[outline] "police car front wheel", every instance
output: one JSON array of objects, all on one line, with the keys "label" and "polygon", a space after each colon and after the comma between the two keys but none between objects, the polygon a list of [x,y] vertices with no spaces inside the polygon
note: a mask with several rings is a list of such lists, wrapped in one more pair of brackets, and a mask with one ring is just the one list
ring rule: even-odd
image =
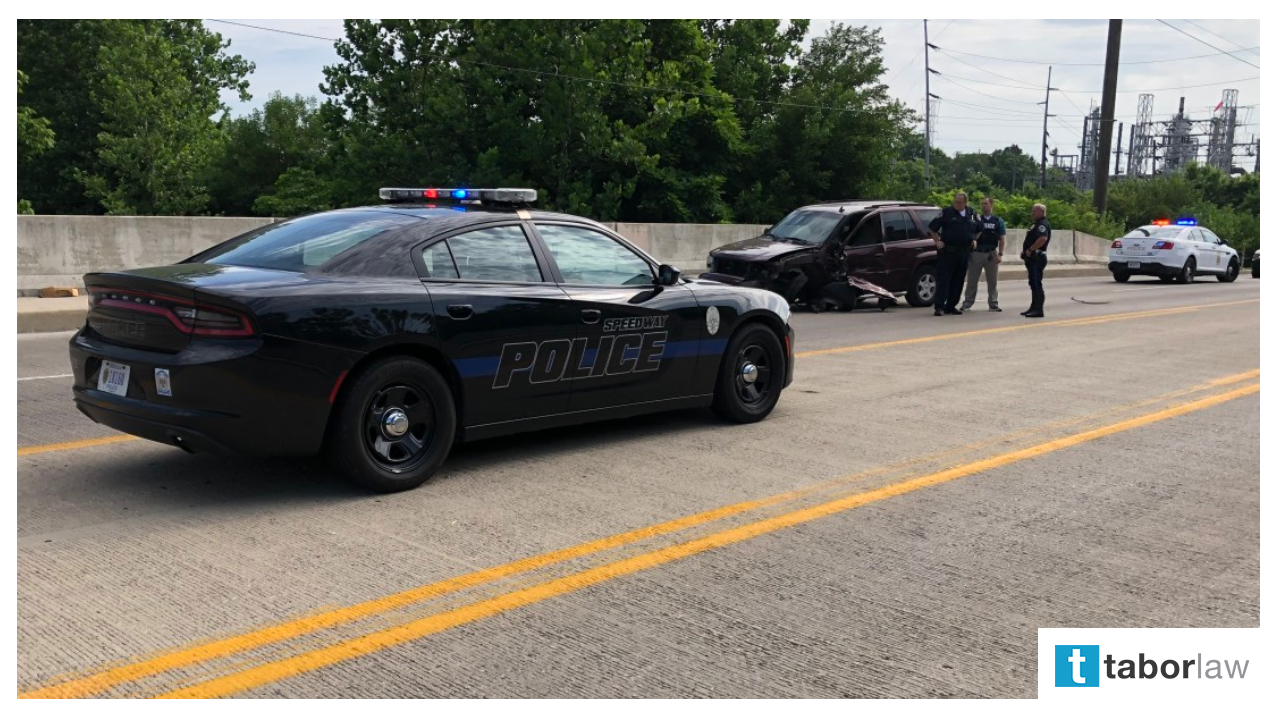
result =
[{"label": "police car front wheel", "polygon": [[452,446],[456,432],[456,417],[452,394],[441,374],[423,361],[408,357],[392,357],[377,362],[349,380],[335,406],[326,450],[333,465],[355,483],[379,492],[396,492],[416,488],[429,479],[445,460]]},{"label": "police car front wheel", "polygon": [[752,324],[741,330],[730,342],[723,358],[713,401],[713,410],[723,419],[737,423],[757,422],[768,416],[778,401],[785,378],[785,360],[782,345],[776,334],[763,325]]}]

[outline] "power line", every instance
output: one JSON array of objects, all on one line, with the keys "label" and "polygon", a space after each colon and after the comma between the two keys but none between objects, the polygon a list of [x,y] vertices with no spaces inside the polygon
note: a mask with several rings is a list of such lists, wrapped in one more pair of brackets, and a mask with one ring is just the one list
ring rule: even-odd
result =
[{"label": "power line", "polygon": [[1225,55],[1245,64],[1249,65],[1260,70],[1260,66],[1256,65],[1214,45],[1194,36],[1164,20],[1158,18],[1157,21],[1178,32]]},{"label": "power line", "polygon": [[939,74],[954,79],[994,86],[1015,89],[1039,91],[1041,89],[1030,86],[1021,85],[1017,86],[998,83],[950,74],[944,74],[939,72]]},{"label": "power line", "polygon": [[[1259,80],[1260,76],[1223,80],[1195,85],[1185,86],[1123,90],[1117,90],[1117,93],[1146,93],[1165,90],[1178,90],[1217,86],[1235,83]],[[937,72],[939,76],[952,81],[959,80],[1014,89],[1039,91],[1039,88],[1027,86],[1013,86],[966,77]],[[1087,90],[1081,89],[1072,89],[1054,88],[1061,92],[1082,93],[1098,92],[1098,89]],[[1077,110],[1081,109],[1077,106]]]},{"label": "power line", "polygon": [[990,106],[973,104],[949,98],[945,98],[950,103],[1000,115],[1006,115],[1010,116],[1023,115],[1033,116],[1039,118],[1042,114],[1039,112],[1010,110],[1003,108],[991,108]]},{"label": "power line", "polygon": [[[1106,63],[1083,63],[1059,62],[996,57],[964,52],[956,50],[950,50],[943,48],[934,48],[941,51],[990,60],[1006,62],[1041,65],[1086,66],[1102,66]],[[1151,60],[1131,61],[1119,63],[1123,65],[1144,64],[1181,61],[1207,58],[1217,56],[1213,54]],[[1229,57],[1234,57],[1228,53]]]},{"label": "power line", "polygon": [[1036,105],[1040,103],[1010,100],[969,87],[946,75],[940,73],[936,73],[943,79],[957,86],[978,94],[1006,103],[1018,105]]},{"label": "power line", "polygon": [[1089,114],[1073,101],[1065,91],[1058,89],[1062,94],[1063,99],[1067,100],[1069,104],[1073,107],[1084,116]]},{"label": "power line", "polygon": [[999,74],[984,68],[979,67],[953,55],[949,52],[936,46],[932,46],[932,48],[969,67],[994,76],[1017,83],[1026,84],[1026,81],[1024,81]]},{"label": "power line", "polygon": [[[721,93],[717,94],[697,92],[664,87],[650,87],[629,83],[571,75],[549,71],[540,71],[475,60],[452,57],[441,53],[419,52],[422,55],[460,64],[468,64],[533,75],[541,77],[554,77],[562,80],[614,86],[646,92],[655,92],[675,94],[704,98],[756,103],[766,105],[819,109],[841,112],[857,111],[859,108],[760,100],[751,98],[740,98]],[[224,20],[210,19],[205,21],[337,43],[341,40],[291,31]]]},{"label": "power line", "polygon": [[1249,52],[1260,57],[1260,53],[1245,47],[1198,24],[1185,18],[1183,21],[1201,30],[1227,42],[1230,44],[1235,46],[1242,51]]}]

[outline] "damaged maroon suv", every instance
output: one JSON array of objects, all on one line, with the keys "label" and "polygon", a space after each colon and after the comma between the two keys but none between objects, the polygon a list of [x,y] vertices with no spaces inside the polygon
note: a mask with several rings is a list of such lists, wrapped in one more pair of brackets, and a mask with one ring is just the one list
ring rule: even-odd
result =
[{"label": "damaged maroon suv", "polygon": [[714,249],[707,258],[708,271],[699,277],[730,284],[764,288],[782,295],[789,303],[806,305],[818,312],[826,308],[820,290],[831,280],[833,256],[843,252],[848,273],[906,298],[913,307],[932,305],[936,288],[936,248],[928,233],[928,223],[942,211],[938,207],[908,202],[848,200],[806,206],[793,211],[759,237],[730,244]]}]

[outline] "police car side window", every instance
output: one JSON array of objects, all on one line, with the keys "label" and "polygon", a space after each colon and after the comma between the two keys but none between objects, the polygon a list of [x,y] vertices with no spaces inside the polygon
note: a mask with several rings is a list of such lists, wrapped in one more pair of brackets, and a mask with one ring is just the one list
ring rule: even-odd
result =
[{"label": "police car side window", "polygon": [[549,224],[538,224],[537,228],[561,273],[565,283],[603,285],[650,285],[654,281],[650,264],[627,247],[608,236],[589,228]]},{"label": "police car side window", "polygon": [[427,273],[427,277],[441,279],[455,279],[459,277],[455,264],[446,242],[437,242],[423,250],[423,260]]},{"label": "police car side window", "polygon": [[449,238],[446,242],[456,268],[456,277],[465,280],[504,282],[542,282],[543,278],[532,249],[520,226],[500,226],[465,233]]}]

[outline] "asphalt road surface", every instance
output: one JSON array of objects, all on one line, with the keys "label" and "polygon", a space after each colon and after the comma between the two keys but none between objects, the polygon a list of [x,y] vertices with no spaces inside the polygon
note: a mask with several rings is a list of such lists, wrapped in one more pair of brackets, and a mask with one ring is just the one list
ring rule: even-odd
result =
[{"label": "asphalt road surface", "polygon": [[676,413],[464,445],[430,483],[415,491],[382,497],[357,490],[319,463],[193,456],[96,426],[72,407],[65,333],[18,339],[18,694],[65,696],[442,697],[1034,697],[1038,627],[1257,627],[1259,622],[1259,281],[1244,277],[1232,285],[1203,278],[1189,286],[1080,277],[1047,282],[1049,318],[1025,321],[1026,284],[1004,283],[1004,312],[935,318],[927,308],[795,316],[798,362],[794,383],[767,422],[729,426],[706,412]]}]

